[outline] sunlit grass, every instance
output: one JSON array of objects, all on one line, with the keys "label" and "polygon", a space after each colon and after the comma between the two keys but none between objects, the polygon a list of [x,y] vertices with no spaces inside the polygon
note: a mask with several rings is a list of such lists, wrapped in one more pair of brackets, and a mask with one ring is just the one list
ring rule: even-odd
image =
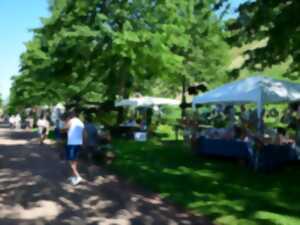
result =
[{"label": "sunlit grass", "polygon": [[132,141],[115,141],[114,145],[117,150],[117,158],[113,164],[112,169],[130,180],[143,186],[147,189],[160,193],[162,197],[166,198],[185,207],[193,212],[206,215],[218,224],[233,225],[264,224],[295,225],[300,224],[300,194],[299,190],[300,182],[300,167],[296,165],[290,167],[270,174],[255,173],[239,163],[230,161],[202,159],[193,155],[185,145],[180,141],[174,141],[162,142],[155,139],[144,143],[139,143]]}]

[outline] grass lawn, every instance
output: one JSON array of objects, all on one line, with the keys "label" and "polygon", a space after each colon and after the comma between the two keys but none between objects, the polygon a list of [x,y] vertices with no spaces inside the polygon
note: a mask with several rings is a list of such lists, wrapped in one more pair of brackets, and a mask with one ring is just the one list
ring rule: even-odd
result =
[{"label": "grass lawn", "polygon": [[141,185],[150,190],[161,194],[161,196],[183,206],[196,213],[203,214],[209,217],[215,222],[219,224],[234,225],[254,224],[273,225],[296,225],[300,224],[300,166],[294,165],[271,174],[255,173],[235,162],[230,161],[206,159],[193,156],[181,141],[176,142],[168,141],[162,142],[157,140],[153,140],[145,143],[140,143],[132,141],[116,140],[114,143],[118,157],[110,167],[119,174]]}]

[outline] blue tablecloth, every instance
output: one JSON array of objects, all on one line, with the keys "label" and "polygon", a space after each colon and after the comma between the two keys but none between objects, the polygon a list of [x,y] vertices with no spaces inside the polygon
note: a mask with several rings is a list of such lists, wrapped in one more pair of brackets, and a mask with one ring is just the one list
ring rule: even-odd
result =
[{"label": "blue tablecloth", "polygon": [[197,139],[195,148],[195,152],[200,155],[216,156],[227,157],[246,160],[250,166],[256,169],[263,170],[271,170],[284,165],[285,164],[290,161],[297,160],[297,155],[295,150],[289,145],[265,145],[261,150],[257,151],[255,149],[251,149],[249,145],[246,142],[234,140],[210,139],[203,137]]},{"label": "blue tablecloth", "polygon": [[272,170],[276,168],[280,167],[291,161],[293,161],[297,160],[297,155],[295,149],[294,149],[289,145],[274,145],[268,144],[270,145],[265,145],[260,151],[256,153],[258,161],[258,169],[265,170]]},{"label": "blue tablecloth", "polygon": [[212,139],[208,139],[204,137],[200,137],[197,141],[197,146],[196,151],[198,154],[207,155],[221,156],[228,157],[243,159],[250,159],[251,157],[248,145],[245,142],[233,140]]}]

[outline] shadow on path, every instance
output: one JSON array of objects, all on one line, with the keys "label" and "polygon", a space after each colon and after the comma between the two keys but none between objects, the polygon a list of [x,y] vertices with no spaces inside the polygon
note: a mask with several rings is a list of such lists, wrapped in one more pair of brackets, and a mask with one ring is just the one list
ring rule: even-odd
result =
[{"label": "shadow on path", "polygon": [[68,173],[65,162],[59,160],[58,154],[58,150],[51,146],[40,145],[34,143],[34,134],[27,132],[10,131],[2,128],[0,134],[0,224],[11,225],[96,225],[190,225],[207,225],[211,224],[204,218],[194,216],[188,213],[183,212],[175,207],[161,201],[157,195],[147,193],[129,184],[93,165],[87,166],[82,164],[83,177],[87,178],[87,181],[75,187],[69,184],[66,180]]}]

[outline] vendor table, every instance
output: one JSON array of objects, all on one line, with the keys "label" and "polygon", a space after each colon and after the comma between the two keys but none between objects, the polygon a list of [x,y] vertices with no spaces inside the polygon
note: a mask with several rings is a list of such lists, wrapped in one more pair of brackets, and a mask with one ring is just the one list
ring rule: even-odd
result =
[{"label": "vendor table", "polygon": [[291,161],[296,161],[297,159],[297,155],[295,149],[294,149],[289,145],[278,145],[268,144],[263,147],[262,150],[256,153],[258,161],[258,169],[266,171],[270,171],[274,169],[282,166]]},{"label": "vendor table", "polygon": [[197,154],[205,155],[220,156],[234,158],[243,159],[247,160],[251,158],[250,152],[247,143],[240,141],[230,140],[214,139],[210,139],[203,137],[199,137],[197,141],[196,148],[194,149]]},{"label": "vendor table", "polygon": [[[187,128],[183,125],[181,124],[178,124],[174,125],[174,128],[176,140],[178,140],[179,134],[179,132],[181,129],[183,133],[184,131],[185,128]],[[197,126],[198,130],[200,130],[200,131],[204,129],[212,128],[214,126],[209,125],[201,124]]]},{"label": "vendor table", "polygon": [[263,146],[263,148],[258,151],[251,149],[249,145],[245,142],[241,141],[233,140],[211,139],[203,137],[199,137],[195,143],[194,150],[198,155],[217,156],[239,159],[246,160],[251,167],[260,170],[269,171],[284,165],[291,161],[297,160],[297,155],[295,150],[289,145],[272,145],[270,144]]},{"label": "vendor table", "polygon": [[112,135],[116,137],[121,137],[131,139],[135,138],[134,137],[134,133],[139,131],[141,130],[140,127],[136,126],[131,126],[123,125],[118,127],[112,128]]}]

